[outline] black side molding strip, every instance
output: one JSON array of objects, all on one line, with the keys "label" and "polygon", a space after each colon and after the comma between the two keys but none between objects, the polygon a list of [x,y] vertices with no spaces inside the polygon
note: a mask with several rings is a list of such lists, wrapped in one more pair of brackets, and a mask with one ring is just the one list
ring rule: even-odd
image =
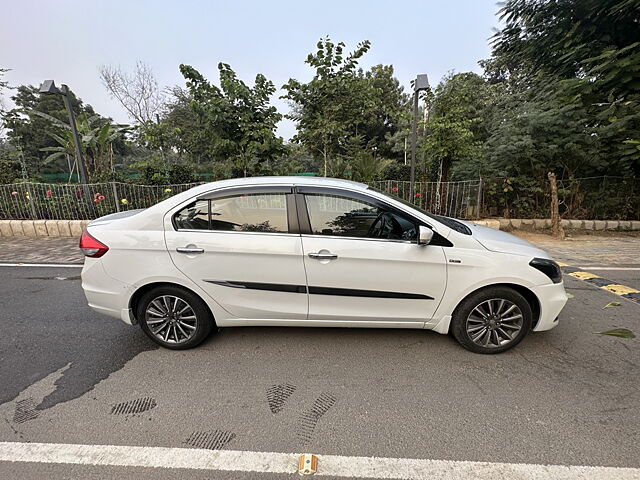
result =
[{"label": "black side molding strip", "polygon": [[427,295],[410,293],[382,291],[340,288],[326,287],[309,286],[309,294],[323,295],[344,296],[380,298],[407,299],[414,299],[433,300],[433,298]]},{"label": "black side molding strip", "polygon": [[248,282],[228,281],[205,280],[205,282],[233,288],[240,288],[258,290],[273,291],[293,293],[307,293],[307,286],[299,285],[265,283]]},{"label": "black side molding strip", "polygon": [[[377,298],[404,299],[410,299],[433,300],[433,297],[427,295],[411,293],[368,290],[326,287],[310,286],[308,294],[317,295],[343,296]],[[231,281],[204,280],[205,282],[227,287],[290,293],[307,293],[307,286],[301,285],[263,283]]]}]

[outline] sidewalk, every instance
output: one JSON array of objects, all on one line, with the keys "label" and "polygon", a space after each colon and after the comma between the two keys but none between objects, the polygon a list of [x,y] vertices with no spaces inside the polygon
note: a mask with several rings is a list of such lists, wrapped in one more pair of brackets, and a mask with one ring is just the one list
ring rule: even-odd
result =
[{"label": "sidewalk", "polygon": [[0,263],[44,263],[83,264],[84,258],[78,246],[79,239],[76,237],[0,237]]}]

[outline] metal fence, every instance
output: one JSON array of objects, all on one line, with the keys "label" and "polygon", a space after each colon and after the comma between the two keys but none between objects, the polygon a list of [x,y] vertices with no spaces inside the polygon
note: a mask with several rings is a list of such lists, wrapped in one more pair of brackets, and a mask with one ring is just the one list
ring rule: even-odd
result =
[{"label": "metal fence", "polygon": [[[85,220],[125,210],[146,208],[201,183],[196,183],[156,186],[149,186],[116,182],[94,184],[62,184],[20,183],[0,185],[0,219],[56,219]],[[519,178],[506,178],[501,178],[446,182],[415,182],[415,195],[410,199],[410,181],[387,180],[371,182],[371,186],[415,204],[433,213],[464,219],[471,219],[489,216],[501,216],[513,218],[548,218],[550,213],[549,185],[547,179]],[[558,180],[558,192],[560,200],[560,211],[562,218],[640,220],[640,179],[632,177],[590,177]]]},{"label": "metal fence", "polygon": [[436,214],[465,219],[479,218],[481,209],[482,189],[482,179],[473,180],[446,182],[415,182],[414,198],[410,198],[410,182],[390,180],[371,182],[371,186],[390,194],[397,196],[418,206],[432,213]]},{"label": "metal fence", "polygon": [[[89,184],[50,184],[26,182],[0,185],[0,219],[51,219],[86,220],[121,211],[148,207],[201,183],[196,183],[156,186],[150,186],[116,182]],[[413,203],[434,213],[461,218],[475,218],[478,214],[478,200],[480,196],[481,180],[453,182],[416,182]],[[372,186],[409,201],[409,181],[384,181],[372,182]]]},{"label": "metal fence", "polygon": [[91,184],[49,184],[25,182],[21,183],[0,185],[0,219],[47,219],[86,220],[121,211],[148,207],[199,184],[195,183],[158,186],[148,186],[115,182]]}]

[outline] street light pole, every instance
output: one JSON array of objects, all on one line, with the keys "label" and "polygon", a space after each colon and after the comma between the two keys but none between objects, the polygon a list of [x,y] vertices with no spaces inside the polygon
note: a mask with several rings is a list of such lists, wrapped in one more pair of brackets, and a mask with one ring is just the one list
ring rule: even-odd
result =
[{"label": "street light pole", "polygon": [[411,148],[411,155],[410,178],[410,196],[409,201],[413,203],[414,197],[415,169],[416,167],[416,155],[417,133],[418,100],[419,95],[419,91],[415,89],[414,94],[414,101],[412,123]]},{"label": "street light pole", "polygon": [[410,196],[409,201],[414,202],[414,187],[415,179],[416,159],[417,137],[417,121],[419,110],[418,106],[419,98],[419,92],[429,88],[428,76],[425,74],[421,74],[416,77],[414,84],[414,98],[412,126],[411,151],[410,187]]},{"label": "street light pole", "polygon": [[76,155],[79,163],[78,167],[80,175],[81,183],[88,184],[88,178],[85,165],[78,133],[75,118],[69,96],[69,89],[67,85],[62,84],[60,90],[68,114],[70,126],[74,140]]},{"label": "street light pole", "polygon": [[70,90],[68,86],[63,84],[59,90],[53,80],[45,80],[40,87],[39,92],[43,94],[57,94],[62,96],[68,114],[70,127],[74,142],[76,153],[76,157],[79,163],[78,167],[80,175],[81,183],[89,184],[88,177],[85,165],[75,119],[70,99]]},{"label": "street light pole", "polygon": [[70,90],[68,86],[63,84],[59,90],[53,80],[46,80],[41,84],[39,92],[43,94],[57,94],[63,96],[63,100],[68,114],[70,127],[73,137],[80,176],[81,183],[86,185],[82,190],[86,201],[87,209],[92,218],[97,218],[97,213],[96,208],[92,200],[89,188],[89,182],[79,137],[70,99]]}]

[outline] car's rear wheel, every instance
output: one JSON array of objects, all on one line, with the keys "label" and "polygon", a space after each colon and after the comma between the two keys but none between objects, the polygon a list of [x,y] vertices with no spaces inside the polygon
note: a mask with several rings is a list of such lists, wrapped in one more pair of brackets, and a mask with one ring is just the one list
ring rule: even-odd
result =
[{"label": "car's rear wheel", "polygon": [[144,332],[155,342],[167,348],[174,349],[186,349],[194,347],[203,341],[208,335],[214,325],[214,321],[208,308],[200,298],[188,290],[175,286],[163,286],[152,289],[141,297],[137,307],[137,317]]},{"label": "car's rear wheel", "polygon": [[451,332],[456,340],[465,348],[476,353],[490,354],[499,353],[514,347],[524,338],[531,328],[532,322],[532,310],[527,300],[519,292],[507,287],[489,287],[471,295],[461,302],[454,312],[451,327]]}]

